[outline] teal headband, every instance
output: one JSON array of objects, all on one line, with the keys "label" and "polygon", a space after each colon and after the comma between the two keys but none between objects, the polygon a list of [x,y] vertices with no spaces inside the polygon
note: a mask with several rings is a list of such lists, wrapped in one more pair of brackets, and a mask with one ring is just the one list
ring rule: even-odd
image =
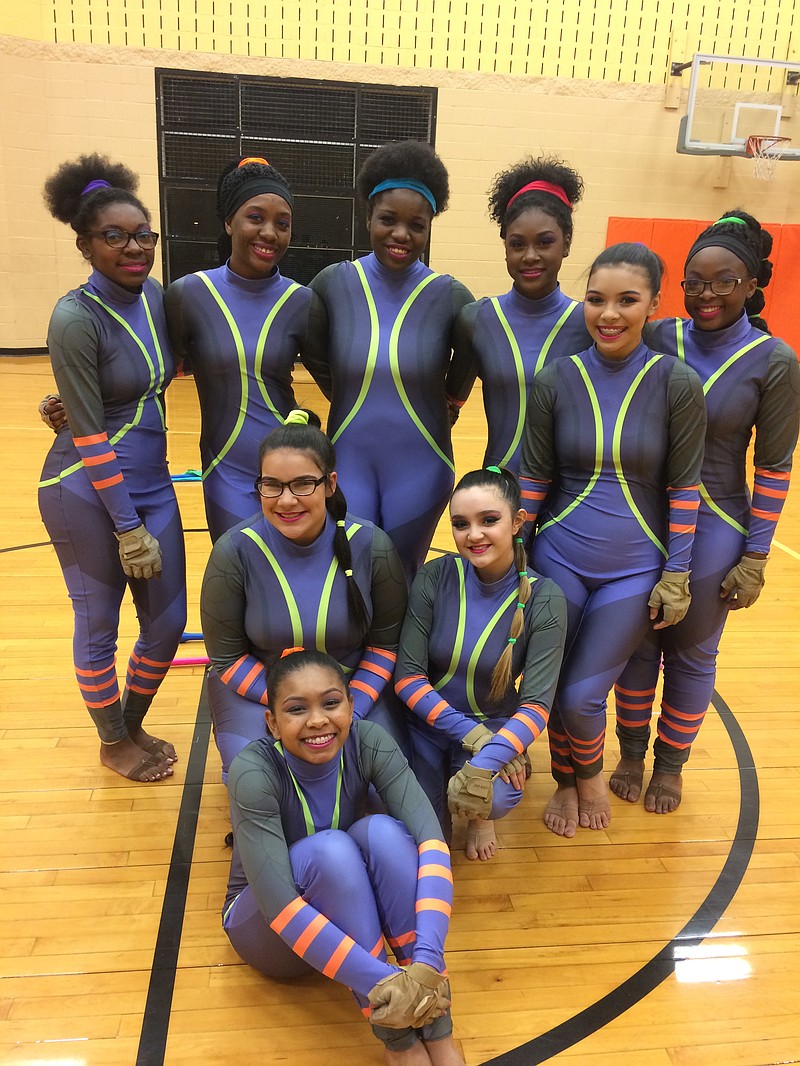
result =
[{"label": "teal headband", "polygon": [[436,201],[430,189],[424,184],[413,179],[397,178],[392,178],[384,181],[375,186],[369,195],[368,199],[372,199],[376,195],[381,192],[399,188],[409,189],[415,191],[424,197],[431,207],[435,215],[437,211]]}]

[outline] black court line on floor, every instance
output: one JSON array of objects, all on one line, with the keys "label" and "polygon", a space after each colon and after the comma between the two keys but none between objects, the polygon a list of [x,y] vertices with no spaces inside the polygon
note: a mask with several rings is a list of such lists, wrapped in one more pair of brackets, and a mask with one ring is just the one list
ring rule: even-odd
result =
[{"label": "black court line on floor", "polygon": [[53,543],[50,540],[45,542],[37,542],[12,546],[3,548],[0,548],[0,554],[45,546],[49,546]]},{"label": "black court line on floor", "polygon": [[[740,805],[737,829],[727,858],[714,885],[691,919],[651,960],[609,994],[552,1029],[511,1050],[485,1062],[482,1066],[535,1066],[576,1045],[638,1003],[675,972],[675,966],[709,935],[733,898],[748,867],[758,829],[760,805],[758,780],[752,753],[740,725],[720,695],[715,690],[712,702],[731,740],[739,773]],[[200,806],[207,746],[210,734],[210,718],[204,681],[198,712],[177,826],[138,1051],[136,1066],[163,1066],[191,864]]]}]

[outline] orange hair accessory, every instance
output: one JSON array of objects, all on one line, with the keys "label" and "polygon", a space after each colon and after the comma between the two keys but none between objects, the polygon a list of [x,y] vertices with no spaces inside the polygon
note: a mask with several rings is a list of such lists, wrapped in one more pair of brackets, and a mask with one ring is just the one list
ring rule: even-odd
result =
[{"label": "orange hair accessory", "polygon": [[266,166],[270,165],[266,159],[262,157],[246,157],[240,161],[236,169],[250,163],[254,163],[261,164]]},{"label": "orange hair accessory", "polygon": [[292,654],[305,651],[305,649],[301,646],[297,646],[295,647],[289,648],[282,651],[280,658],[286,657]]}]

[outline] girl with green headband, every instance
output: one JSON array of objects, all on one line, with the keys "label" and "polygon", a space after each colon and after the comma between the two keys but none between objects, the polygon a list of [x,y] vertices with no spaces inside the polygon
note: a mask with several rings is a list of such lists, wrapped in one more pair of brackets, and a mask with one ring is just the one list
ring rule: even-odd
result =
[{"label": "girl with green headband", "polygon": [[366,232],[373,252],[359,259],[326,267],[310,284],[315,294],[306,362],[325,393],[333,395],[327,428],[337,448],[340,476],[355,512],[384,529],[394,542],[410,580],[423,561],[454,482],[454,469],[445,379],[450,367],[455,316],[472,298],[468,290],[450,276],[437,274],[421,261],[428,244],[432,219],[446,209],[449,192],[447,170],[432,148],[424,142],[409,141],[384,145],[367,157],[356,182],[367,209]]},{"label": "girl with green headband", "polygon": [[449,836],[451,813],[468,815],[465,851],[469,859],[491,859],[497,847],[494,823],[519,803],[526,780],[526,750],[547,724],[563,654],[566,619],[565,599],[557,586],[528,567],[519,533],[524,519],[518,484],[510,472],[491,467],[466,474],[459,482],[450,501],[451,522],[458,555],[444,555],[425,564],[415,578],[400,641],[395,688],[408,707],[415,772]]}]

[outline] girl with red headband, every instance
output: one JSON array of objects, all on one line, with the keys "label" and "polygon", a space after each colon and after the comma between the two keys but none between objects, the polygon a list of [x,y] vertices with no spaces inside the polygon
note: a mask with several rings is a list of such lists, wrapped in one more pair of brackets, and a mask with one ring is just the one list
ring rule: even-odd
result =
[{"label": "girl with red headband", "polygon": [[498,465],[517,473],[528,391],[535,374],[552,359],[582,351],[590,344],[581,303],[564,295],[557,279],[564,258],[569,255],[573,232],[573,209],[583,194],[583,179],[563,161],[544,157],[526,160],[497,175],[489,195],[489,215],[499,225],[508,272],[514,283],[510,291],[500,297],[484,298],[463,308],[457,323],[456,344],[467,360],[452,367],[447,380],[447,393],[455,403],[464,404],[477,375],[481,378],[488,431],[484,465]]}]

